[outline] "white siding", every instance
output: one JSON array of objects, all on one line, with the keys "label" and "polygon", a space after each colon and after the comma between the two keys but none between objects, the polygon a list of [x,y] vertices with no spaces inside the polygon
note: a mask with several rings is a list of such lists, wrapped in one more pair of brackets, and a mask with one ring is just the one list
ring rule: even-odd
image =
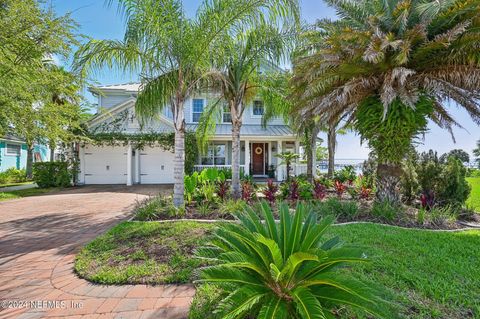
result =
[{"label": "white siding", "polygon": [[110,108],[123,102],[131,98],[131,94],[104,94],[99,97],[99,107],[108,108]]}]

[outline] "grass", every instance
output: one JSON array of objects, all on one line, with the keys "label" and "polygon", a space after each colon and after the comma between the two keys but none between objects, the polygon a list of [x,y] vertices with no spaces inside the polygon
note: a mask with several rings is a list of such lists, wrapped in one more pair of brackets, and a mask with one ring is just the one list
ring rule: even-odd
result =
[{"label": "grass", "polygon": [[193,271],[203,264],[202,260],[193,258],[193,252],[196,247],[206,242],[210,231],[215,225],[209,224],[200,224],[193,222],[161,223],[135,222],[124,222],[113,228],[105,234],[97,238],[86,246],[77,256],[75,264],[75,271],[82,277],[97,283],[108,284],[147,283],[151,284],[168,283],[183,283],[191,281]]},{"label": "grass", "polygon": [[467,201],[467,205],[473,208],[478,212],[480,212],[480,177],[469,177],[471,178],[467,178],[467,180],[472,187],[472,190],[469,198]]},{"label": "grass", "polygon": [[352,275],[362,280],[378,283],[386,287],[395,294],[396,300],[400,305],[401,311],[407,318],[480,318],[480,273],[477,268],[480,263],[480,231],[444,232],[436,232],[412,229],[408,230],[386,226],[369,224],[355,224],[351,225],[336,226],[330,231],[340,236],[344,241],[364,246],[374,262],[360,266],[352,271]]},{"label": "grass", "polygon": [[[401,317],[412,318],[448,318],[452,319],[469,318],[480,318],[480,273],[477,268],[480,263],[480,231],[446,232],[437,232],[422,230],[410,230],[374,224],[353,224],[335,226],[329,231],[329,235],[339,235],[343,241],[363,246],[372,263],[358,265],[354,268],[345,270],[347,274],[375,286],[380,285],[386,287],[388,293],[392,298]],[[202,286],[197,292],[191,308],[190,319],[204,318],[204,313],[211,313],[220,297],[219,291],[211,286]],[[341,318],[362,318],[364,317],[341,310]]]},{"label": "grass", "polygon": [[[398,228],[389,226],[370,224],[352,224],[332,227],[328,236],[339,235],[345,242],[361,245],[373,262],[345,270],[350,275],[374,285],[384,286],[391,294],[401,316],[409,318],[480,318],[480,273],[477,268],[480,263],[480,231],[442,232]],[[79,275],[97,283],[112,284],[145,283],[154,284],[159,283],[188,282],[194,280],[194,270],[202,266],[202,261],[192,257],[195,247],[207,243],[214,225],[191,222],[160,223],[142,222],[123,222],[87,245],[77,256],[75,269]],[[200,286],[193,303],[190,318],[204,318],[205,313],[211,313],[220,296],[216,287]],[[351,314],[342,312],[344,318],[352,318]]]},{"label": "grass", "polygon": [[27,181],[25,182],[9,183],[4,184],[0,184],[0,188],[16,186],[31,184],[35,183],[31,181]]},{"label": "grass", "polygon": [[0,192],[0,202],[3,201],[25,197],[31,196],[35,196],[40,195],[58,190],[58,188],[32,188],[28,189],[20,190],[4,192]]}]

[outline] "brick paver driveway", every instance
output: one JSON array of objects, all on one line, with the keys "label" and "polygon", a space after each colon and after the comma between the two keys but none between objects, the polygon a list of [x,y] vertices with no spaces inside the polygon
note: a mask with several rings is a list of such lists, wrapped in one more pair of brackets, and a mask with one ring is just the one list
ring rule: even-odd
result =
[{"label": "brick paver driveway", "polygon": [[46,195],[0,202],[0,303],[0,318],[34,318],[53,317],[76,318],[185,318],[194,292],[193,286],[187,285],[178,286],[172,285],[151,287],[142,285],[132,286],[109,286],[95,285],[77,277],[73,272],[73,262],[75,254],[83,245],[115,224],[127,218],[133,205],[147,195],[171,190],[165,186],[134,186],[129,188],[122,186],[89,186]]}]

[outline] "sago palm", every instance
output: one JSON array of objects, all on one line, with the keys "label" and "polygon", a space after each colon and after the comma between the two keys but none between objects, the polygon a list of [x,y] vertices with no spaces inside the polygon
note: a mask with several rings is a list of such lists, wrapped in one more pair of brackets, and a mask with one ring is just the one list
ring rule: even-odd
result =
[{"label": "sago palm", "polygon": [[[451,133],[453,125],[459,125],[448,111],[447,99],[465,108],[475,122],[480,123],[480,57],[478,44],[480,40],[480,0],[457,1],[453,0],[432,1],[418,0],[401,1],[397,0],[326,0],[337,10],[340,20],[334,21],[320,21],[315,28],[305,33],[305,48],[294,64],[294,78],[292,82],[295,88],[294,96],[305,112],[317,114],[327,121],[345,113],[355,118],[358,107],[368,98],[373,97],[382,104],[383,111],[377,122],[385,121],[391,108],[407,107],[414,111],[420,100],[425,99],[431,102],[432,111],[424,115]],[[375,150],[379,159],[377,197],[382,200],[399,201],[398,191],[400,160],[407,150],[391,144],[396,148],[395,156],[390,157]],[[404,136],[410,141],[413,136]]]},{"label": "sago palm", "polygon": [[[212,265],[201,270],[199,281],[216,284],[226,292],[227,296],[220,301],[216,310],[221,318],[245,318],[249,316],[259,319],[314,318],[335,318],[331,311],[336,305],[348,305],[377,316],[382,316],[386,303],[363,284],[346,278],[344,273],[338,271],[339,267],[359,262],[367,262],[361,249],[339,245],[338,237],[326,241],[323,235],[333,221],[328,218],[317,224],[317,216],[309,207],[299,203],[293,216],[285,204],[279,205],[280,223],[275,222],[270,206],[264,200],[258,212],[244,205],[244,211],[236,214],[239,223],[222,224],[216,231],[213,246],[201,248],[198,252],[199,255],[212,261]],[[260,220],[259,215],[265,220]]]},{"label": "sago palm", "polygon": [[135,112],[144,123],[156,118],[166,106],[171,108],[175,133],[174,154],[174,205],[179,206],[184,202],[185,125],[184,104],[198,87],[206,72],[210,68],[211,54],[215,49],[216,40],[234,25],[259,19],[267,5],[274,5],[277,1],[243,0],[204,0],[194,18],[186,17],[181,0],[118,0],[119,6],[123,12],[126,22],[126,29],[123,41],[111,40],[92,40],[80,48],[75,57],[74,67],[85,72],[100,69],[105,66],[123,71],[139,74],[142,80],[142,86],[135,104]]}]

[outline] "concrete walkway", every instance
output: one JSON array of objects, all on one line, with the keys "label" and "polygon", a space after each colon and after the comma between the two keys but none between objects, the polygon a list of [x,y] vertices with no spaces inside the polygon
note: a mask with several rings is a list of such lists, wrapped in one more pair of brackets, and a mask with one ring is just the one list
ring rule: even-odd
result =
[{"label": "concrete walkway", "polygon": [[12,186],[4,187],[0,187],[0,192],[5,192],[21,190],[34,188],[38,187],[36,183],[29,183],[31,184],[27,184]]},{"label": "concrete walkway", "polygon": [[[191,285],[164,285],[152,287],[143,285],[113,286],[95,285],[77,277],[73,272],[73,264],[76,252],[85,244],[117,223],[127,218],[134,202],[159,191],[159,186],[126,188],[121,187],[87,187],[65,191],[55,194],[11,200],[0,203],[0,303],[0,318],[41,318],[45,317],[78,318],[186,318],[191,300],[195,292]],[[163,187],[162,192],[171,189]]]}]

